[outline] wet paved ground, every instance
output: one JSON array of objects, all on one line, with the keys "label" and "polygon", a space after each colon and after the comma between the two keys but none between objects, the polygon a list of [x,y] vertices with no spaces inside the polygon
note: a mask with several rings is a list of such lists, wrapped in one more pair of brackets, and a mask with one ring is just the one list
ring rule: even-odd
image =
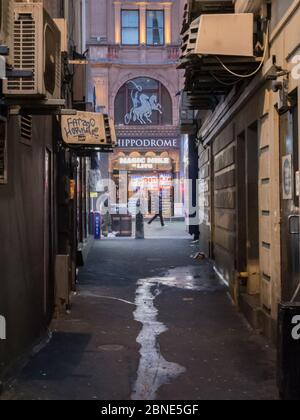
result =
[{"label": "wet paved ground", "polygon": [[[195,249],[191,247],[189,238],[184,235],[184,225],[171,224],[164,231],[155,223],[152,228],[146,230],[147,241],[125,240],[109,240],[97,243],[93,246],[86,265],[81,274],[79,292],[74,298],[72,313],[61,320],[53,323],[53,337],[49,344],[32,358],[1,399],[83,399],[92,400],[165,399],[170,400],[213,399],[277,399],[275,383],[275,352],[265,340],[252,332],[232,305],[227,295],[227,289],[216,279],[207,261],[197,262],[190,258]],[[156,239],[163,232],[164,239]]]}]

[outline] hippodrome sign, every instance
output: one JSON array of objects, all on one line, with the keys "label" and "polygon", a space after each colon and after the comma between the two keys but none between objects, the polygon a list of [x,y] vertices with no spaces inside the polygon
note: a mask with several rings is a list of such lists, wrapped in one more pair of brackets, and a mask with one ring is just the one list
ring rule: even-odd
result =
[{"label": "hippodrome sign", "polygon": [[118,138],[117,142],[119,148],[136,148],[155,149],[159,148],[160,149],[176,149],[180,148],[180,142],[178,138]]},{"label": "hippodrome sign", "polygon": [[65,143],[69,144],[73,144],[100,145],[106,142],[106,137],[104,117],[103,114],[99,113],[77,112],[76,115],[63,115],[61,118],[61,124],[62,136]]}]

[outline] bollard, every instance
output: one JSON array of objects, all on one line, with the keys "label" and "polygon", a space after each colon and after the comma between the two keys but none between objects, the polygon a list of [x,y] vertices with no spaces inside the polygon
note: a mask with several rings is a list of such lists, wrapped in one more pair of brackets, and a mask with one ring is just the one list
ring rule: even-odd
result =
[{"label": "bollard", "polygon": [[136,239],[143,239],[145,238],[144,231],[144,217],[141,211],[139,209],[136,216]]},{"label": "bollard", "polygon": [[294,303],[279,304],[278,329],[278,385],[280,396],[282,400],[300,400],[300,304]]}]

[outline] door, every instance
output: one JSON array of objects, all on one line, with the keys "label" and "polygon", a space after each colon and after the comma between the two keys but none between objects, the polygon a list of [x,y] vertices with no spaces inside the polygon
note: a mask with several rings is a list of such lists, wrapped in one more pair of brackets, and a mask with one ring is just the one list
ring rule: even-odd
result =
[{"label": "door", "polygon": [[237,258],[236,263],[238,273],[247,273],[247,293],[251,295],[256,295],[260,293],[260,279],[259,256],[259,195],[258,184],[259,176],[258,153],[258,124],[254,123],[245,131],[239,134],[237,138],[237,160],[238,164],[236,169],[237,179],[237,203],[238,207],[237,218],[237,243],[236,252]]},{"label": "door", "polygon": [[280,116],[280,136],[281,158],[281,216],[282,220],[281,229],[281,244],[282,266],[282,300],[287,302],[291,300],[299,283],[299,224],[299,180],[298,119],[298,110],[297,95],[294,95],[294,105],[289,111]]},{"label": "door", "polygon": [[247,292],[251,295],[255,295],[260,293],[260,275],[259,252],[259,172],[258,147],[258,125],[256,121],[255,123],[248,127],[247,131],[246,148],[246,172],[247,194],[246,198],[247,218],[247,265],[248,277]]},{"label": "door", "polygon": [[236,224],[237,230],[236,253],[237,257],[236,263],[237,265],[237,273],[243,273],[248,271],[247,262],[247,228],[246,224],[247,218],[246,179],[246,133],[244,130],[237,138],[237,151],[236,162],[238,162],[236,170],[237,199],[238,210],[236,216],[237,220]]},{"label": "door", "polygon": [[50,150],[46,149],[45,153],[44,174],[44,313],[48,320],[51,318],[54,304],[54,285],[53,262],[53,211],[52,178],[52,155]]}]

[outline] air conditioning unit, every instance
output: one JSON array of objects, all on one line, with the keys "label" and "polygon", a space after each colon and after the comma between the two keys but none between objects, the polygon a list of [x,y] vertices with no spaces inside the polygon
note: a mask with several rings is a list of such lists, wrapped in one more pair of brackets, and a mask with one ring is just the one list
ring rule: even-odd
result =
[{"label": "air conditioning unit", "polygon": [[0,0],[0,45],[5,45],[9,46],[9,41],[12,29],[12,21],[13,1],[11,0]]},{"label": "air conditioning unit", "polygon": [[235,0],[235,12],[238,13],[257,13],[260,9],[262,6],[264,2],[263,0]]},{"label": "air conditioning unit", "polygon": [[61,35],[59,30],[55,23],[44,9],[42,3],[14,3],[13,18],[13,33],[11,53],[13,60],[13,66],[15,70],[32,71],[32,77],[17,77],[11,78],[4,83],[3,90],[4,95],[8,96],[33,97],[41,97],[49,99],[61,99]]},{"label": "air conditioning unit", "polygon": [[201,15],[199,25],[197,40],[195,50],[195,54],[203,55],[232,56],[254,57],[254,15],[251,13],[243,13],[241,14],[217,14]]}]

